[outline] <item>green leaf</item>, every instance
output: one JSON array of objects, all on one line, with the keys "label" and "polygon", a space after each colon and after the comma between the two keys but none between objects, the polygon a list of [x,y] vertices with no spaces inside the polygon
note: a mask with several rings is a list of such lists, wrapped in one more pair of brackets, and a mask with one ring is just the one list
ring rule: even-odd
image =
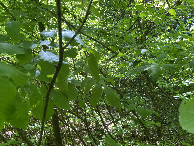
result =
[{"label": "green leaf", "polygon": [[110,83],[114,86],[115,86],[115,83],[113,79],[106,78],[105,80]]},{"label": "green leaf", "polygon": [[78,105],[82,108],[84,108],[85,104],[85,103],[84,99],[80,99]]},{"label": "green leaf", "polygon": [[169,9],[169,12],[170,14],[175,16],[176,15],[176,11],[173,9]]},{"label": "green leaf", "polygon": [[24,49],[20,47],[17,45],[13,45],[9,43],[0,43],[0,53],[4,53],[9,55],[20,54],[25,54],[25,53]]},{"label": "green leaf", "polygon": [[99,72],[98,65],[97,61],[94,55],[91,53],[89,57],[88,62],[89,68],[96,81],[99,82],[100,80]]},{"label": "green leaf", "polygon": [[152,78],[156,78],[163,73],[162,67],[160,65],[156,64],[153,65],[147,70],[150,71],[152,76],[154,77]]},{"label": "green leaf", "polygon": [[4,120],[5,122],[5,119],[9,118],[13,115],[15,110],[16,94],[17,93],[16,88],[9,80],[5,79],[0,77],[0,120]]},{"label": "green leaf", "polygon": [[120,146],[120,144],[119,144],[109,136],[105,138],[105,140],[108,144],[110,146]]},{"label": "green leaf", "polygon": [[93,6],[91,6],[90,10],[95,16],[100,17],[101,17],[101,15],[99,11]]},{"label": "green leaf", "polygon": [[105,87],[105,90],[106,98],[109,104],[115,107],[120,111],[121,109],[120,101],[120,97],[118,95],[113,89],[109,87]]},{"label": "green leaf", "polygon": [[[39,99],[35,105],[34,105],[32,109],[32,113],[34,117],[40,119],[38,120],[42,120],[43,112],[44,111],[45,99]],[[46,120],[49,120],[53,114],[54,112],[54,106],[51,100],[49,100],[47,111],[46,116]]]},{"label": "green leaf", "polygon": [[4,123],[3,119],[0,118],[0,131],[1,131],[4,125]]},{"label": "green leaf", "polygon": [[29,121],[28,113],[29,111],[29,107],[30,107],[28,102],[26,101],[17,101],[16,106],[15,112],[10,121],[9,121],[14,127],[26,129],[27,126]]},{"label": "green leaf", "polygon": [[0,63],[0,76],[7,76],[13,79],[16,83],[17,84],[20,86],[23,86],[26,85],[28,82],[27,78],[28,79],[26,75],[18,70],[17,68],[12,65],[3,63]]},{"label": "green leaf", "polygon": [[130,104],[126,106],[128,111],[132,111],[133,110],[137,107],[136,106],[135,104]]},{"label": "green leaf", "polygon": [[39,74],[37,78],[42,81],[50,82],[52,79],[55,69],[54,64],[47,61],[43,61],[42,59],[38,61],[38,67],[40,71],[40,76]]},{"label": "green leaf", "polygon": [[90,98],[90,102],[93,107],[95,108],[101,97],[102,93],[102,89],[101,85],[97,84],[96,84],[94,88],[92,90],[92,97]]},{"label": "green leaf", "polygon": [[25,53],[26,54],[17,54],[16,57],[19,63],[24,64],[31,63],[31,61],[33,58],[33,56],[31,50],[27,50],[26,48]]},{"label": "green leaf", "polygon": [[190,100],[185,103],[185,101],[182,101],[181,105],[180,103],[179,112],[179,122],[182,128],[187,131],[191,133],[194,133],[194,98]]},{"label": "green leaf", "polygon": [[74,84],[72,83],[68,83],[68,90],[67,95],[69,100],[71,101],[72,100],[76,100],[78,95],[78,92]]},{"label": "green leaf", "polygon": [[141,107],[137,107],[136,112],[137,110],[137,112],[141,117],[146,118],[146,117],[151,115],[152,112],[149,110],[145,108]]},{"label": "green leaf", "polygon": [[70,110],[70,106],[69,101],[65,94],[63,93],[59,90],[53,90],[51,96],[52,94],[53,101],[56,106],[62,109],[69,110]]},{"label": "green leaf", "polygon": [[28,92],[29,90],[29,100],[31,107],[37,104],[38,101],[42,99],[42,97],[40,93],[40,89],[36,86],[34,85],[30,85],[29,88]]},{"label": "green leaf", "polygon": [[5,29],[7,33],[7,34],[11,39],[13,41],[17,43],[20,39],[20,26],[19,22],[15,21],[10,21],[5,24]]},{"label": "green leaf", "polygon": [[146,10],[143,5],[139,5],[139,4],[135,6],[137,10],[143,11],[147,11]]},{"label": "green leaf", "polygon": [[63,64],[59,73],[58,77],[57,78],[57,82],[56,83],[63,92],[69,91],[68,90],[68,78],[70,70],[69,68],[69,64]]},{"label": "green leaf", "polygon": [[87,94],[95,83],[93,79],[88,77],[86,77],[82,83],[81,87],[82,87],[83,90],[84,88],[84,94]]},{"label": "green leaf", "polygon": [[76,58],[74,57],[76,57],[78,53],[77,54],[77,49],[73,48],[71,48],[66,51],[64,51],[64,57]]}]

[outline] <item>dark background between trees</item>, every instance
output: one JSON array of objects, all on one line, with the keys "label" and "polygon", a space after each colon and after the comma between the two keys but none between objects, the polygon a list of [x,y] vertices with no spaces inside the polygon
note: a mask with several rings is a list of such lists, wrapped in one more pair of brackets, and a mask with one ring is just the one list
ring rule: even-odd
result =
[{"label": "dark background between trees", "polygon": [[193,37],[194,27],[193,8],[194,4],[192,0],[95,0],[91,1],[85,0],[5,0],[0,2],[0,120],[0,145],[123,145],[194,145],[194,127],[193,122],[194,118],[193,83],[193,70],[194,62],[193,57],[194,49]]}]

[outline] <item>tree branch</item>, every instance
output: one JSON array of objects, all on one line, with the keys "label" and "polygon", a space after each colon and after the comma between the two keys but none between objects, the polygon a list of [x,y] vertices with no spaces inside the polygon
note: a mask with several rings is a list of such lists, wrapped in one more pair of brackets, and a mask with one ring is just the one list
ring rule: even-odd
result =
[{"label": "tree branch", "polygon": [[0,1],[0,5],[5,9],[8,14],[9,12],[9,16],[10,14],[15,21],[16,19],[14,16],[4,4]]},{"label": "tree branch", "polygon": [[58,22],[58,26],[59,42],[59,63],[57,64],[55,72],[51,82],[45,98],[46,98],[45,103],[43,115],[41,124],[42,126],[40,132],[40,138],[38,144],[38,146],[40,146],[42,139],[43,132],[44,128],[45,119],[48,106],[49,98],[51,92],[53,88],[56,81],[56,79],[62,66],[63,60],[63,56],[64,48],[65,50],[78,34],[82,28],[87,19],[87,16],[88,18],[90,8],[93,1],[94,0],[91,0],[89,5],[84,19],[81,25],[77,31],[76,31],[74,35],[63,48],[62,45],[62,37],[61,20],[61,9],[60,0],[57,0],[57,8]]}]

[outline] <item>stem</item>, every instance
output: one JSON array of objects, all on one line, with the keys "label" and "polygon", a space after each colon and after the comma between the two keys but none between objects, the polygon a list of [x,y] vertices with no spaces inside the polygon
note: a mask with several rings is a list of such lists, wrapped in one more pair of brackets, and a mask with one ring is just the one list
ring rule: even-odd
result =
[{"label": "stem", "polygon": [[69,45],[79,33],[81,30],[83,26],[86,21],[89,14],[89,11],[93,0],[91,0],[89,5],[84,19],[81,25],[74,35],[63,48],[62,45],[62,37],[61,20],[61,9],[60,0],[57,0],[56,5],[57,3],[57,8],[58,24],[59,41],[59,63],[57,64],[55,72],[51,82],[45,98],[46,98],[45,103],[43,115],[41,124],[42,126],[40,132],[40,138],[38,144],[38,146],[40,146],[42,139],[44,128],[45,119],[48,106],[49,98],[51,92],[53,88],[56,81],[56,79],[62,66],[63,60],[63,55],[64,49],[66,49]]}]

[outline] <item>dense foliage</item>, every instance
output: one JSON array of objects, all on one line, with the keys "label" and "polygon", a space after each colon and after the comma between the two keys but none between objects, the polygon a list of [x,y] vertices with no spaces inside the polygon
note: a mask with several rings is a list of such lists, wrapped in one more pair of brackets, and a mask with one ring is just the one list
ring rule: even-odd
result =
[{"label": "dense foliage", "polygon": [[0,122],[0,139],[1,145],[109,145],[185,145],[194,145],[194,100],[193,95],[194,85],[193,73],[194,61],[193,57],[194,51],[193,35],[194,29],[194,2],[189,0],[93,0],[12,0],[0,1]]}]

